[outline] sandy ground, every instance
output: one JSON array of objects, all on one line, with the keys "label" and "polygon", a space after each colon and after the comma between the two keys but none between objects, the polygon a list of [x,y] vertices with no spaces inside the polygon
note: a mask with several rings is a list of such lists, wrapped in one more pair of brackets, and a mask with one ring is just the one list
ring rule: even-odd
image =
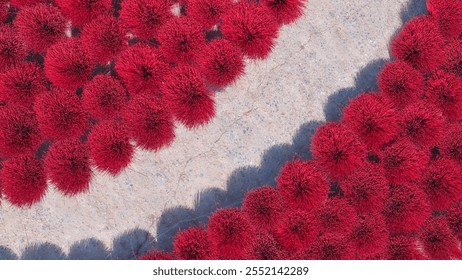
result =
[{"label": "sandy ground", "polygon": [[342,104],[359,92],[374,89],[377,72],[388,57],[388,42],[405,20],[424,11],[424,0],[311,0],[305,16],[292,25],[283,27],[273,52],[267,60],[248,62],[245,76],[234,85],[216,93],[217,116],[208,126],[194,130],[177,127],[177,139],[170,147],[157,153],[138,151],[132,165],[117,178],[96,173],[89,193],[72,198],[64,197],[51,188],[43,201],[29,209],[19,209],[3,201],[0,210],[0,258],[50,259],[71,258],[132,258],[153,246],[163,249],[170,249],[172,237],[180,229],[189,225],[206,223],[208,214],[218,207],[239,205],[246,190],[266,184],[273,184],[281,165],[296,154],[308,158],[310,137],[318,125],[326,121],[339,119]]}]

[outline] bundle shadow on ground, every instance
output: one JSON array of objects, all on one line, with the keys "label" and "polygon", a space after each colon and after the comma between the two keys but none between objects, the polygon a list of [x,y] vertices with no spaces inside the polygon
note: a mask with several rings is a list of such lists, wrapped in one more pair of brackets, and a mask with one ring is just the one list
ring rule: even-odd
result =
[{"label": "bundle shadow on ground", "polygon": [[108,248],[103,242],[95,238],[84,239],[73,243],[67,255],[59,246],[48,242],[37,244],[32,244],[26,247],[19,256],[9,249],[5,247],[0,246],[0,260],[15,260],[19,259],[24,260],[112,260],[126,260],[135,259],[139,256],[145,253],[155,245],[154,238],[148,231],[137,228],[125,232],[114,238],[112,242],[112,248]]}]

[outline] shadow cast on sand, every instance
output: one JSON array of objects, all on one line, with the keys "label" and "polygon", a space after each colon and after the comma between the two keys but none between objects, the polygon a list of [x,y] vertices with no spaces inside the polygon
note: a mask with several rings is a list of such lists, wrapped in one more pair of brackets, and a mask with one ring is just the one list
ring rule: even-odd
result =
[{"label": "shadow cast on sand", "polygon": [[103,242],[94,238],[83,239],[72,244],[67,255],[59,246],[48,242],[37,244],[32,244],[26,247],[19,256],[9,249],[5,247],[0,246],[0,260],[15,260],[19,259],[24,260],[108,260],[112,259],[117,260],[126,260],[135,259],[139,256],[145,253],[151,248],[156,246],[154,238],[148,231],[137,228],[125,232],[114,238],[112,244],[112,248],[107,248]]},{"label": "shadow cast on sand", "polygon": [[[275,185],[275,179],[285,162],[296,157],[307,160],[311,158],[310,148],[312,135],[323,122],[311,121],[300,126],[291,143],[273,146],[263,154],[261,166],[249,166],[237,169],[229,177],[225,190],[217,188],[210,188],[200,192],[196,195],[194,208],[176,207],[164,210],[157,224],[157,237],[152,236],[147,230],[137,228],[125,232],[114,238],[112,248],[107,248],[102,241],[92,238],[77,241],[71,247],[67,255],[57,246],[50,243],[34,244],[25,248],[21,256],[17,256],[14,252],[7,248],[0,246],[0,260],[29,259],[42,260],[69,259],[73,260],[80,259],[134,259],[152,249],[171,250],[174,237],[182,229],[192,226],[207,224],[209,216],[219,208],[236,207],[241,205],[247,191],[266,185]],[[329,96],[324,108],[326,121],[338,121],[342,116],[343,107],[353,98],[362,92],[377,90],[376,77],[386,61],[381,59],[372,61],[359,71],[355,79],[355,85],[350,88],[342,89]],[[403,24],[412,18],[426,11],[425,0],[411,0],[401,11],[400,16]]]}]

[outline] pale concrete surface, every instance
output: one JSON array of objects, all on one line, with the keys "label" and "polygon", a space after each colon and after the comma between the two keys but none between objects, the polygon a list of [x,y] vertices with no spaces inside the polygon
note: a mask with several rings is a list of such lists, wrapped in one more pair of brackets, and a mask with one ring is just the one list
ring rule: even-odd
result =
[{"label": "pale concrete surface", "polygon": [[208,126],[193,131],[177,127],[177,137],[172,146],[157,153],[138,151],[132,165],[117,178],[96,173],[90,192],[73,198],[64,197],[52,189],[48,192],[43,202],[28,209],[19,209],[3,202],[0,209],[0,258],[73,258],[131,258],[153,245],[163,249],[170,249],[172,237],[179,228],[192,224],[205,223],[207,215],[217,207],[239,205],[246,190],[265,184],[272,184],[283,162],[297,154],[308,158],[309,137],[317,126],[326,120],[334,120],[339,117],[339,109],[351,96],[374,87],[376,74],[388,56],[388,43],[391,37],[410,16],[420,13],[424,10],[424,0],[311,0],[304,16],[294,24],[283,27],[273,52],[267,60],[248,62],[245,76],[234,85],[216,93],[217,116]]}]

